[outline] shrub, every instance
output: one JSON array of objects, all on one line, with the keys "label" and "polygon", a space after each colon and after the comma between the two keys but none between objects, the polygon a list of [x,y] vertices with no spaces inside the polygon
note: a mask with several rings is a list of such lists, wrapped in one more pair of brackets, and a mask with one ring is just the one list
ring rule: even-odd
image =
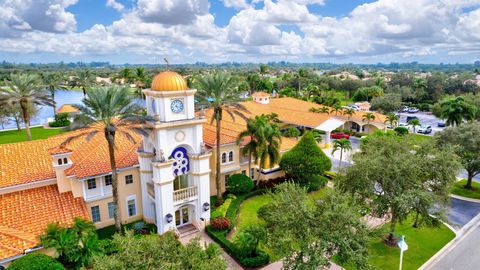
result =
[{"label": "shrub", "polygon": [[64,266],[59,262],[53,258],[47,255],[40,253],[30,253],[12,262],[12,264],[8,268],[8,270],[65,270]]},{"label": "shrub", "polygon": [[337,175],[337,173],[332,171],[325,171],[324,174],[325,177],[329,179],[334,179]]},{"label": "shrub", "polygon": [[324,187],[328,181],[329,180],[325,177],[320,175],[312,175],[307,185],[307,188],[308,192],[316,191]]},{"label": "shrub", "polygon": [[211,226],[216,230],[222,230],[229,229],[230,227],[230,220],[225,217],[215,217],[211,222]]},{"label": "shrub", "polygon": [[139,222],[135,222],[132,226],[132,228],[136,235],[137,234],[147,234],[148,232],[148,230],[146,224],[142,221],[137,221]]},{"label": "shrub", "polygon": [[118,247],[112,243],[113,242],[109,239],[103,239],[98,241],[98,245],[100,249],[102,254],[109,255],[118,252]]},{"label": "shrub", "polygon": [[409,133],[408,129],[405,127],[397,127],[393,130],[395,131],[397,135],[401,136],[405,135]]},{"label": "shrub", "polygon": [[70,125],[70,121],[68,119],[69,114],[67,113],[59,113],[55,115],[55,119],[54,121],[49,123],[49,126],[52,127],[63,127],[68,126]]},{"label": "shrub", "polygon": [[217,217],[223,217],[226,215],[226,211],[227,211],[232,201],[236,199],[236,198],[237,197],[232,194],[228,194],[226,199],[223,204],[218,207],[213,211],[211,213],[211,219],[213,219]]},{"label": "shrub", "polygon": [[298,129],[294,127],[291,127],[289,128],[285,131],[284,131],[283,135],[286,137],[299,137],[301,133]]},{"label": "shrub", "polygon": [[324,172],[331,169],[332,164],[330,159],[325,154],[318,146],[314,138],[313,132],[306,132],[294,147],[283,155],[280,162],[281,169],[285,171],[286,175],[295,181],[301,183],[308,183],[310,179],[313,175],[323,175]]},{"label": "shrub", "polygon": [[251,178],[245,175],[241,174],[234,174],[228,178],[227,183],[227,191],[229,192],[237,195],[246,193],[250,191],[254,188],[254,184]]},{"label": "shrub", "polygon": [[257,249],[256,254],[258,254],[254,257],[244,257],[240,259],[240,261],[241,265],[245,267],[252,268],[259,267],[268,264],[270,259],[268,254],[263,251],[259,249]]}]

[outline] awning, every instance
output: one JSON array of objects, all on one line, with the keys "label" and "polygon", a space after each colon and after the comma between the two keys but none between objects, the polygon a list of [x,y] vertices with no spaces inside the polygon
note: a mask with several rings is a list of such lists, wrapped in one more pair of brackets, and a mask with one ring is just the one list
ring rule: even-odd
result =
[{"label": "awning", "polygon": [[329,119],[314,129],[321,130],[327,132],[332,131],[344,125],[346,121],[334,118],[329,118]]}]

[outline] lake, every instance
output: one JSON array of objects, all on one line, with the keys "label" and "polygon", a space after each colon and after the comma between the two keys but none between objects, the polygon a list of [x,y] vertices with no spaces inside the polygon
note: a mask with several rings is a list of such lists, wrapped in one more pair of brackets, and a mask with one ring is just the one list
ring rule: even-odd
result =
[{"label": "lake", "polygon": [[[83,92],[78,90],[57,90],[55,94],[56,108],[60,108],[63,104],[81,104],[83,97]],[[53,120],[54,117],[53,108],[48,106],[40,106],[38,114],[33,118],[32,118],[30,122],[32,126],[37,125],[41,125],[49,120]],[[10,122],[4,125],[5,129],[11,129],[16,128],[15,120],[14,122],[13,118]],[[144,101],[140,99],[135,100],[140,104],[144,106]]]}]

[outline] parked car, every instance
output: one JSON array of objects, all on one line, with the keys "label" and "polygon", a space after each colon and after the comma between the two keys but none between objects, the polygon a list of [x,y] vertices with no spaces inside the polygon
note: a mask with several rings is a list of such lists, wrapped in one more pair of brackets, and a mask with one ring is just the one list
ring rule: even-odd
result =
[{"label": "parked car", "polygon": [[398,127],[404,127],[408,128],[409,126],[409,124],[407,123],[400,122],[398,125]]},{"label": "parked car", "polygon": [[419,109],[415,107],[411,107],[408,109],[408,113],[415,113],[419,112]]},{"label": "parked car", "polygon": [[401,112],[408,112],[409,108],[408,106],[404,106],[401,110]]},{"label": "parked car", "polygon": [[349,139],[350,137],[351,136],[347,134],[342,132],[332,132],[330,136],[331,139],[343,139],[341,138]]},{"label": "parked car", "polygon": [[438,127],[445,127],[446,125],[447,124],[443,121],[439,121],[437,124]]},{"label": "parked car", "polygon": [[350,104],[347,106],[357,111],[361,109],[360,108],[358,105],[354,104]]},{"label": "parked car", "polygon": [[417,131],[417,133],[428,134],[430,134],[432,131],[432,127],[430,126],[421,126]]},{"label": "parked car", "polygon": [[419,118],[415,116],[407,116],[406,121],[407,123],[414,119],[417,119],[418,121]]}]

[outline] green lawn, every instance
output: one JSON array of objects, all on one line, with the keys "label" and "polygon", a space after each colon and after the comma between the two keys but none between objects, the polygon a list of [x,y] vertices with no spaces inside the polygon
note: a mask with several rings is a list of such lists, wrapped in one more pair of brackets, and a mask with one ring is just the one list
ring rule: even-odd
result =
[{"label": "green lawn", "polygon": [[[409,248],[404,254],[403,269],[408,270],[418,269],[422,265],[445,245],[455,237],[455,234],[449,228],[442,224],[439,228],[428,228],[424,227],[416,229],[412,227],[413,221],[408,219],[404,224],[397,225],[396,230],[396,235],[404,235]],[[399,249],[395,247],[390,247],[384,244],[383,240],[379,237],[373,238],[369,244],[369,260],[372,266],[376,269],[388,270],[389,269],[398,269],[399,265]],[[388,224],[383,227],[383,231],[386,235],[388,231]],[[352,269],[354,268],[347,267],[347,269]]]},{"label": "green lawn", "polygon": [[[243,229],[249,225],[256,224],[262,224],[263,221],[258,218],[257,213],[260,208],[270,202],[271,199],[267,194],[263,195],[256,196],[244,201],[240,207],[237,218],[235,224],[236,226],[234,236],[233,234],[232,239]],[[326,187],[314,192],[308,194],[312,199],[317,200],[323,198],[329,188]],[[281,259],[277,254],[275,254],[267,248],[261,243],[260,248],[269,254],[272,262]]]},{"label": "green lawn", "polygon": [[415,141],[420,141],[429,140],[433,138],[432,136],[423,135],[423,134],[414,133],[410,133],[408,136],[412,137]]},{"label": "green lawn", "polygon": [[473,189],[465,189],[464,186],[468,180],[464,179],[463,180],[456,182],[452,188],[451,193],[459,196],[476,199],[480,199],[480,183],[474,182],[472,182],[472,185]]},{"label": "green lawn", "polygon": [[[17,130],[1,131],[0,132],[0,144],[14,143],[17,142],[27,141],[26,131],[23,128],[19,133]],[[32,139],[35,140],[41,139],[45,139],[52,136],[57,135],[64,132],[62,129],[45,129],[42,127],[32,127],[31,130]]]}]

